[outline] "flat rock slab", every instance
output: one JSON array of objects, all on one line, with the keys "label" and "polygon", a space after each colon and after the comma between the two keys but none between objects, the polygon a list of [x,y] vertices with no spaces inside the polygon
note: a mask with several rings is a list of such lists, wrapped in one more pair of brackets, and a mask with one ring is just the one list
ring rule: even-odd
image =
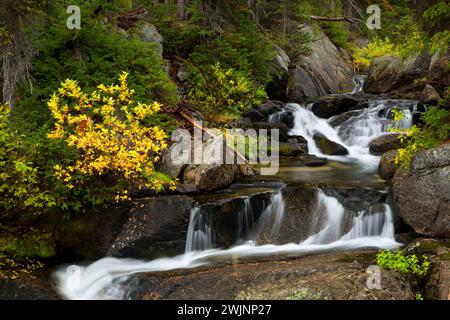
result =
[{"label": "flat rock slab", "polygon": [[244,262],[187,271],[143,274],[137,276],[139,283],[131,294],[131,299],[261,299],[279,299],[283,300],[296,294],[298,299],[391,299],[396,300],[413,299],[414,293],[410,286],[398,273],[381,271],[381,290],[371,290],[367,288],[366,283],[369,275],[366,271],[367,267],[373,263],[375,252],[370,253],[334,253],[296,258],[290,258],[280,261],[273,260]]}]

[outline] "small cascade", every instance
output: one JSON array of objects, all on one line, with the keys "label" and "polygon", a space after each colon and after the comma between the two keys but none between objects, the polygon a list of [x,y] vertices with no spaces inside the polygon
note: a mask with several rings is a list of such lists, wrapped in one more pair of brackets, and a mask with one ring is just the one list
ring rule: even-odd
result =
[{"label": "small cascade", "polygon": [[[293,110],[295,122],[294,128],[290,132],[291,135],[297,135],[302,136],[307,140],[310,153],[314,155],[340,161],[356,160],[371,167],[375,167],[378,164],[379,158],[370,154],[369,149],[369,143],[374,139],[385,134],[390,133],[392,128],[408,128],[412,126],[413,122],[413,113],[417,111],[417,102],[394,100],[382,100],[380,101],[370,101],[368,108],[360,110],[356,115],[352,115],[337,128],[333,128],[330,124],[337,117],[333,117],[328,120],[317,117],[311,110],[311,105],[303,106],[296,104],[289,104],[288,108]],[[329,139],[345,147],[349,152],[349,156],[330,156],[324,155],[318,147],[313,137],[316,133],[320,133]],[[394,122],[393,109],[400,110],[404,115],[404,119]]]},{"label": "small cascade", "polygon": [[316,219],[319,220],[323,217],[323,221],[320,225],[320,231],[314,234],[300,244],[305,246],[312,245],[323,245],[345,241],[360,241],[364,243],[364,239],[377,238],[388,239],[395,241],[393,217],[391,208],[386,204],[371,207],[366,210],[360,212],[353,218],[350,230],[346,234],[343,230],[343,227],[351,215],[346,214],[346,210],[342,204],[335,198],[324,194],[320,189],[317,195],[317,204]]},{"label": "small cascade", "polygon": [[367,75],[355,75],[353,79],[355,86],[352,92],[350,93],[353,94],[358,93],[363,91],[364,85],[367,78]]},{"label": "small cascade", "polygon": [[212,249],[214,246],[214,240],[213,236],[211,223],[210,216],[205,208],[200,207],[196,207],[191,210],[189,225],[187,235],[185,252],[200,251]]},{"label": "small cascade", "polygon": [[[250,241],[257,241],[264,230],[270,229],[272,234],[276,234],[282,221],[284,210],[284,202],[280,191],[273,193],[272,191],[264,198],[261,193],[257,200],[259,203],[258,208],[254,208],[251,200],[251,196],[246,196],[235,200],[236,220],[234,224],[237,230],[237,234],[232,236],[234,240],[234,244]],[[210,250],[219,247],[217,243],[216,238],[221,235],[226,237],[230,237],[229,233],[226,236],[222,234],[223,230],[219,230],[214,220],[214,216],[220,215],[220,207],[214,204],[206,204],[196,207],[191,210],[190,218],[186,241],[185,253]]]},{"label": "small cascade", "polygon": [[[251,257],[261,257],[279,254],[298,254],[341,249],[347,250],[371,247],[392,249],[398,246],[394,238],[394,230],[392,214],[389,206],[385,205],[383,209],[370,209],[360,213],[354,218],[350,231],[343,235],[343,223],[349,218],[346,214],[346,210],[336,198],[325,195],[322,191],[318,189],[317,200],[317,215],[324,215],[323,223],[317,223],[321,230],[299,244],[292,243],[280,245],[267,244],[263,245],[257,245],[257,241],[250,241],[228,249],[212,249],[200,251],[190,251],[180,256],[149,261],[141,261],[125,259],[107,258],[101,259],[86,267],[72,266],[67,269],[61,269],[55,273],[58,289],[62,296],[68,299],[125,299],[133,289],[132,275],[140,273],[169,271],[179,269],[190,269],[209,264],[219,259],[231,259]],[[279,232],[279,227],[282,222],[284,213],[284,204],[282,192],[274,193],[272,199],[259,220],[253,236],[260,237],[265,229],[273,233]],[[202,226],[205,219],[199,224],[202,210],[193,210],[192,215],[194,223],[190,224],[191,232],[188,238],[195,239],[195,229],[192,225]],[[198,235],[199,243],[209,243]],[[248,211],[243,213],[241,217],[252,214]],[[208,234],[205,227],[200,235]],[[78,272],[68,272],[74,269]],[[246,217],[243,222],[248,222]]]}]

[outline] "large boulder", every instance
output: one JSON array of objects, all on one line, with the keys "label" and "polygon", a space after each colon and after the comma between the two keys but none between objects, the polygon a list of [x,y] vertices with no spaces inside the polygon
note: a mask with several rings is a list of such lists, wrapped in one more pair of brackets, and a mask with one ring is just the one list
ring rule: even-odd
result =
[{"label": "large boulder", "polygon": [[213,165],[203,164],[201,165],[190,165],[185,169],[184,174],[184,182],[194,185],[198,192],[208,192],[218,190],[227,187],[233,183],[238,173],[239,169],[238,165]]},{"label": "large boulder", "polygon": [[402,142],[401,138],[402,134],[392,133],[394,134],[389,134],[376,138],[370,142],[369,147],[371,153],[375,155],[380,155],[384,153],[392,150],[396,150],[401,148],[404,147],[405,143],[406,142]]},{"label": "large boulder", "polygon": [[289,75],[287,87],[287,97],[289,101],[298,102],[302,102],[307,99],[334,93],[350,92],[354,85],[352,78],[353,74],[352,68],[345,60],[341,52],[322,31],[306,26],[304,29],[312,35],[314,40],[311,44],[311,54],[307,56],[303,56],[299,58],[291,64],[292,66],[289,71]]},{"label": "large boulder", "polygon": [[433,105],[437,105],[439,101],[441,98],[438,92],[431,85],[427,84],[424,88],[420,95],[420,101],[426,104]]},{"label": "large boulder", "polygon": [[393,183],[393,192],[395,205],[399,214],[407,224],[411,226],[417,233],[428,236],[437,237],[450,237],[450,143],[437,148],[423,151],[419,153],[413,158],[410,170],[406,172],[403,170],[397,170]]},{"label": "large boulder", "polygon": [[369,74],[364,86],[364,92],[376,94],[385,93],[389,92],[402,86],[412,84],[417,80],[426,76],[431,65],[431,57],[426,54],[416,54],[403,60],[399,57],[386,55],[378,58],[373,61],[369,71]]},{"label": "large boulder", "polygon": [[341,145],[335,142],[330,140],[324,135],[320,133],[316,133],[313,137],[318,147],[324,154],[329,155],[348,155],[349,153],[347,149]]},{"label": "large boulder", "polygon": [[279,145],[279,155],[282,156],[295,156],[307,154],[308,151],[304,149],[304,144],[303,146],[294,138],[292,138],[287,141],[289,142],[280,142]]},{"label": "large boulder", "polygon": [[120,232],[111,244],[108,251],[108,255],[120,257],[130,257],[140,259],[150,259],[160,256],[168,256],[182,253],[184,249],[190,213],[193,206],[192,200],[188,197],[184,196],[165,196],[138,200],[131,211],[127,220],[122,227]]},{"label": "large boulder", "polygon": [[274,45],[275,53],[276,53],[274,62],[276,75],[268,85],[266,91],[270,99],[274,99],[279,100],[286,101],[286,93],[288,77],[288,73],[290,62],[291,62],[289,56],[278,46]]},{"label": "large boulder", "polygon": [[399,166],[395,161],[398,155],[398,151],[396,150],[392,150],[383,154],[380,161],[378,168],[378,172],[381,178],[385,180],[390,180],[394,177],[396,172],[399,167]]},{"label": "large boulder", "polygon": [[263,116],[267,117],[274,113],[282,111],[284,106],[284,103],[280,101],[274,100],[270,100],[266,102],[256,107],[256,108]]},{"label": "large boulder", "polygon": [[328,118],[348,111],[360,104],[360,100],[351,95],[339,95],[337,96],[329,96],[321,98],[313,102],[311,110],[316,116],[323,118]]},{"label": "large boulder", "polygon": [[146,42],[154,43],[156,52],[157,52],[161,57],[163,53],[163,42],[164,40],[160,33],[157,30],[155,26],[147,22],[145,22],[139,27],[138,34],[141,41]]}]

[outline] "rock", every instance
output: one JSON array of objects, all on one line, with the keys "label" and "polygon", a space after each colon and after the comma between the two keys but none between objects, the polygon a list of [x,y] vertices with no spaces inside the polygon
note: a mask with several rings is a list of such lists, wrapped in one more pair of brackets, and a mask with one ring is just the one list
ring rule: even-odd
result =
[{"label": "rock", "polygon": [[346,92],[350,92],[354,84],[352,79],[353,73],[350,65],[346,63],[341,52],[329,39],[322,31],[313,30],[312,27],[307,26],[303,28],[312,35],[314,40],[311,44],[311,55],[301,57],[291,63],[292,67],[289,70],[287,89],[287,95],[288,101],[295,102],[302,102],[309,98],[312,98],[328,94]]},{"label": "rock", "polygon": [[323,118],[328,118],[348,111],[360,103],[359,99],[356,98],[351,95],[341,95],[337,96],[330,96],[321,98],[315,101],[312,106],[311,111],[317,116]]},{"label": "rock", "polygon": [[33,278],[28,275],[19,275],[18,278],[13,279],[3,278],[0,274],[0,300],[55,300],[59,298],[58,294],[51,289],[50,284],[48,284],[48,278],[47,283],[43,283],[40,279]]},{"label": "rock", "polygon": [[387,194],[379,190],[370,188],[359,188],[347,187],[343,188],[321,187],[322,190],[326,195],[334,197],[347,209],[356,212],[362,211],[386,202]]},{"label": "rock", "polygon": [[178,70],[177,73],[177,77],[180,82],[184,82],[187,81],[188,77],[189,77],[189,73],[187,67],[185,65],[181,65]]},{"label": "rock", "polygon": [[284,103],[274,100],[270,100],[266,102],[255,108],[260,112],[260,113],[266,117],[267,117],[272,114],[282,111],[283,107],[284,107]]},{"label": "rock", "polygon": [[279,138],[281,142],[287,142],[291,137],[289,134],[289,130],[287,126],[283,123],[276,124],[272,124],[265,122],[253,122],[249,127],[255,129],[258,133],[258,130],[262,129],[266,129],[267,130],[267,134],[270,135],[270,131],[273,129],[278,130],[279,134]]},{"label": "rock", "polygon": [[249,164],[242,164],[244,165],[239,165],[239,173],[241,177],[248,178],[254,177],[257,173]]},{"label": "rock", "polygon": [[369,147],[371,153],[375,155],[380,155],[386,152],[393,150],[397,150],[403,147],[404,147],[405,143],[401,141],[400,136],[401,138],[401,134],[394,133],[392,134],[387,134],[380,137],[376,138],[370,142]]},{"label": "rock", "polygon": [[329,124],[333,127],[338,127],[353,117],[357,116],[361,114],[361,111],[355,110],[351,111],[349,111],[334,117],[333,118],[329,120]]},{"label": "rock", "polygon": [[439,94],[432,86],[427,84],[421,93],[420,97],[420,101],[426,104],[433,105],[437,105],[439,101],[441,98]]},{"label": "rock", "polygon": [[348,155],[349,153],[347,149],[341,145],[335,142],[328,139],[327,137],[320,133],[316,133],[313,137],[318,147],[324,154],[331,155]]},{"label": "rock", "polygon": [[208,192],[221,189],[226,187],[232,184],[236,177],[238,170],[238,166],[234,165],[207,165],[204,164],[200,165],[190,165],[185,169],[184,174],[184,183],[192,183],[196,188],[198,192]]},{"label": "rock", "polygon": [[305,154],[305,151],[300,144],[296,139],[289,139],[288,142],[280,142],[279,145],[279,155],[282,156],[296,156],[300,155]]},{"label": "rock", "polygon": [[181,177],[184,171],[187,166],[186,164],[176,164],[172,159],[172,157],[176,158],[176,155],[171,155],[174,150],[176,146],[176,144],[172,144],[164,153],[162,158],[162,162],[158,169],[158,171],[159,171],[165,174],[169,177],[173,179],[176,179]]},{"label": "rock", "polygon": [[410,170],[406,172],[403,170],[397,170],[393,182],[393,193],[395,205],[398,213],[408,225],[410,225],[417,233],[428,236],[437,237],[450,237],[450,144],[446,144],[436,148],[420,152],[413,158]]},{"label": "rock", "polygon": [[398,151],[396,150],[392,150],[383,154],[380,161],[378,168],[378,172],[381,178],[385,180],[390,180],[394,177],[396,172],[399,167],[399,165],[395,163],[395,160],[398,155]]},{"label": "rock", "polygon": [[106,255],[111,244],[121,231],[123,224],[127,221],[129,213],[134,204],[131,203],[124,203],[119,206],[98,212],[94,212],[78,215],[63,223],[57,226],[54,237],[55,237],[57,256],[64,261],[77,262],[84,260],[94,260],[102,258]]},{"label": "rock", "polygon": [[431,57],[426,54],[419,54],[408,57],[404,62],[400,57],[392,56],[383,56],[376,59],[372,62],[367,80],[364,86],[364,92],[377,94],[389,92],[402,86],[412,84],[418,79],[425,77],[428,73],[431,62]]},{"label": "rock", "polygon": [[288,77],[288,70],[290,63],[290,59],[288,55],[278,46],[274,45],[276,54],[274,64],[275,62],[275,71],[277,74],[267,86],[266,91],[270,99],[285,101],[287,100],[286,93]]},{"label": "rock", "polygon": [[406,279],[396,272],[381,271],[381,288],[377,290],[368,290],[367,281],[369,275],[366,270],[375,261],[375,252],[364,253],[356,252],[343,252],[304,256],[283,261],[241,261],[213,267],[203,267],[193,270],[185,270],[157,273],[139,274],[137,280],[139,284],[131,293],[130,299],[158,299],[230,300],[240,299],[245,300],[284,300],[295,295],[297,299],[334,300],[413,300],[415,292]]},{"label": "rock", "polygon": [[291,139],[288,140],[295,139],[300,145],[305,154],[307,154],[309,153],[309,149],[307,140],[304,137],[300,136],[291,136]]},{"label": "rock", "polygon": [[161,256],[168,256],[181,254],[184,250],[189,218],[193,203],[191,199],[185,196],[165,196],[145,199],[137,201],[128,218],[120,232],[110,246],[107,254],[111,256],[141,259],[151,259]]},{"label": "rock", "polygon": [[286,128],[292,129],[295,125],[295,117],[292,111],[282,111],[277,113],[270,115],[269,117],[269,123],[274,124],[284,124],[288,127]]},{"label": "rock", "polygon": [[266,118],[261,112],[256,109],[252,109],[250,110],[244,114],[244,117],[246,117],[250,119],[250,121],[255,122],[261,122],[266,120]]},{"label": "rock", "polygon": [[328,164],[328,159],[326,158],[319,157],[312,155],[305,155],[298,158],[298,160],[304,165],[308,167],[317,167],[324,166]]},{"label": "rock", "polygon": [[156,51],[161,57],[163,53],[163,42],[164,40],[160,33],[157,30],[155,26],[147,22],[144,22],[140,27],[138,33],[141,40],[141,41],[146,42],[150,42],[155,44]]}]

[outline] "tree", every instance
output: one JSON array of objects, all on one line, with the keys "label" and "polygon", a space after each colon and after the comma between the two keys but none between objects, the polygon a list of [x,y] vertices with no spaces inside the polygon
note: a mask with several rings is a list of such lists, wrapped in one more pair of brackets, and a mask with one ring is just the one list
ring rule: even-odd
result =
[{"label": "tree", "polygon": [[187,16],[186,15],[186,0],[177,0],[178,16],[181,20],[186,20]]},{"label": "tree", "polygon": [[23,26],[28,26],[32,25],[34,15],[39,12],[40,6],[45,5],[45,1],[33,0],[2,0],[0,10],[1,36],[0,43],[2,54],[3,94],[3,102],[12,107],[15,99],[15,93],[17,85],[24,80],[29,79],[29,72],[32,66],[31,62],[36,52],[28,36],[24,31]]}]

